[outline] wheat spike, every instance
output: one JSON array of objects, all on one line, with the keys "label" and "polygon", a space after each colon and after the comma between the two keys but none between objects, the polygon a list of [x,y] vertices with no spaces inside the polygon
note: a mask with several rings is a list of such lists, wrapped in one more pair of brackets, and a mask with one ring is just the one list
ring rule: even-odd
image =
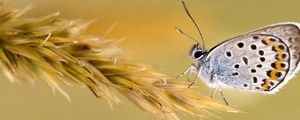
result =
[{"label": "wheat spike", "polygon": [[198,94],[192,89],[187,88],[188,83],[184,82],[180,82],[171,77],[157,71],[153,68],[149,66],[128,61],[118,57],[122,52],[116,45],[116,41],[112,40],[108,40],[90,35],[84,35],[84,31],[90,23],[80,20],[72,20],[60,19],[57,13],[37,18],[24,18],[20,17],[27,10],[6,10],[2,5],[0,12],[0,67],[1,71],[7,78],[13,82],[21,81],[31,81],[40,80],[44,82],[54,89],[59,91],[69,99],[71,98],[59,87],[62,85],[83,86],[89,88],[97,97],[105,100],[111,105],[119,102],[118,95],[123,95],[143,110],[150,112],[161,118],[173,120],[179,120],[177,113],[185,113],[197,117],[204,118],[213,114],[214,111],[233,112],[237,111],[212,99]]}]

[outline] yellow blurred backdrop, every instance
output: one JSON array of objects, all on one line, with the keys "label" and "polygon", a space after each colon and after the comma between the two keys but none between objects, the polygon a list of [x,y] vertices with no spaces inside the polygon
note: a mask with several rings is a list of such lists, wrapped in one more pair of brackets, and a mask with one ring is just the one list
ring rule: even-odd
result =
[{"label": "yellow blurred backdrop", "polygon": [[[61,13],[61,17],[71,19],[96,20],[89,28],[87,33],[102,36],[114,23],[117,26],[108,34],[104,37],[111,39],[119,39],[126,37],[127,39],[118,45],[125,51],[125,56],[134,61],[151,65],[172,76],[176,76],[192,63],[187,55],[193,42],[183,37],[174,31],[174,27],[179,27],[193,36],[197,36],[197,33],[193,25],[186,15],[182,6],[179,0],[84,0],[6,0],[6,6],[13,8],[23,8],[30,4],[34,7],[24,17],[34,17],[48,14],[59,11]],[[39,82],[33,85],[23,83],[19,84],[12,84],[8,81],[2,79],[0,82],[0,120],[107,120],[122,120],[126,119],[139,120],[152,120],[157,119],[156,117],[144,112],[123,98],[121,105],[115,106],[111,109],[104,101],[98,99],[87,89],[75,87],[63,87],[70,95],[73,101],[69,102],[62,96],[58,93],[54,95],[50,88],[43,83]],[[192,14],[200,26],[206,41],[206,45],[210,48],[219,43],[229,38],[259,27],[279,22],[290,21],[300,22],[300,0],[283,0],[285,1],[266,0],[187,0],[188,6]],[[243,111],[244,113],[235,114],[227,113],[216,113],[224,120],[277,120],[286,119],[295,120],[299,119],[300,111],[300,84],[299,75],[293,79],[277,94],[272,96],[253,93],[247,93],[235,90],[224,90],[225,95],[231,105]],[[205,95],[209,96],[212,90],[203,85],[200,92]],[[181,114],[181,118],[186,120],[195,119]],[[207,120],[212,120],[217,118],[210,118]],[[216,99],[222,100],[218,96]]]}]

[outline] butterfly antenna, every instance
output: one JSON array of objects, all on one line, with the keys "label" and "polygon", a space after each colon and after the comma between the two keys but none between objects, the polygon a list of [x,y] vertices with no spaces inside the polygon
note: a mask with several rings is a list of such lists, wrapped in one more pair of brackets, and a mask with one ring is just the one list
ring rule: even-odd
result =
[{"label": "butterfly antenna", "polygon": [[180,33],[181,35],[194,41],[198,44],[200,43],[196,40],[196,39],[182,31],[180,28],[175,27],[176,32]]},{"label": "butterfly antenna", "polygon": [[200,29],[195,21],[191,15],[185,3],[185,0],[182,0],[182,3],[185,10],[187,14],[194,24],[199,34],[202,41],[203,48],[205,48],[204,38],[202,33],[201,33]]}]

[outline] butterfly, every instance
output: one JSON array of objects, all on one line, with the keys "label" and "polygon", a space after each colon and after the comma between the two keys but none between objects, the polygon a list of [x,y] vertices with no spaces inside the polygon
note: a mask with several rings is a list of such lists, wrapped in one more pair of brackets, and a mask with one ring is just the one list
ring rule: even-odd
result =
[{"label": "butterfly", "polygon": [[[190,57],[196,62],[183,73],[184,75],[187,71],[194,72],[210,87],[217,89],[221,92],[220,88],[227,87],[238,89],[244,91],[253,91],[268,94],[273,94],[275,93],[292,79],[299,70],[300,52],[300,24],[295,22],[287,22],[283,23],[279,23],[263,27],[227,40],[208,50],[204,47],[204,40],[202,46],[196,41],[190,52]],[[197,25],[187,9],[183,0],[182,2],[187,13],[196,26],[201,37],[203,37]],[[193,39],[193,38],[185,34],[180,29],[176,29],[181,33]],[[195,82],[195,79],[189,87]],[[223,98],[226,103],[227,103],[224,97]]]}]

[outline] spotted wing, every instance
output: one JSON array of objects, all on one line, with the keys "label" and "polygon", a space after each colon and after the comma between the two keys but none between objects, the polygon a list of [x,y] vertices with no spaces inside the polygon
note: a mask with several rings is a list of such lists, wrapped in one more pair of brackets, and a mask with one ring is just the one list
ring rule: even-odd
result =
[{"label": "spotted wing", "polygon": [[232,87],[256,91],[262,91],[266,93],[273,93],[277,91],[284,85],[296,74],[299,69],[300,43],[300,32],[298,23],[281,23],[279,24],[271,25],[242,35],[228,40],[211,49],[207,59],[217,75],[217,79],[221,81],[225,84]]}]

